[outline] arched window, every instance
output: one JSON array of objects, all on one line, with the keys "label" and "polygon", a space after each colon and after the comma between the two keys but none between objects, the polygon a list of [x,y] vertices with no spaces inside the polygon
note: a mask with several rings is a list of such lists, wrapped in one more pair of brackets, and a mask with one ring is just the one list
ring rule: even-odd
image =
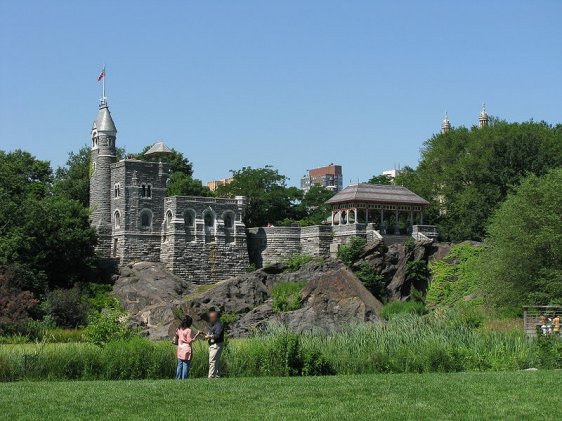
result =
[{"label": "arched window", "polygon": [[184,212],[184,220],[185,228],[188,229],[193,228],[195,224],[195,213],[194,211],[189,209]]},{"label": "arched window", "polygon": [[114,197],[116,198],[120,197],[120,183],[116,183],[114,186]]},{"label": "arched window", "polygon": [[172,210],[168,210],[166,214],[166,226],[169,227],[171,226],[173,215],[171,211]]},{"label": "arched window", "polygon": [[226,229],[232,229],[234,226],[234,220],[235,218],[233,213],[231,212],[226,212],[223,216],[224,225]]},{"label": "arched window", "polygon": [[210,212],[206,212],[204,218],[205,226],[208,227],[213,227],[214,225],[214,215]]},{"label": "arched window", "polygon": [[141,227],[144,228],[150,228],[152,225],[152,213],[150,210],[146,209],[142,211],[140,217],[141,221]]},{"label": "arched window", "polygon": [[117,209],[114,214],[114,225],[115,229],[119,229],[121,224],[120,212]]},{"label": "arched window", "polygon": [[153,197],[152,196],[152,188],[151,184],[148,184],[147,187],[147,193],[146,197],[149,198]]},{"label": "arched window", "polygon": [[146,186],[147,185],[143,184],[141,186],[141,197],[146,197],[146,193],[147,191]]}]

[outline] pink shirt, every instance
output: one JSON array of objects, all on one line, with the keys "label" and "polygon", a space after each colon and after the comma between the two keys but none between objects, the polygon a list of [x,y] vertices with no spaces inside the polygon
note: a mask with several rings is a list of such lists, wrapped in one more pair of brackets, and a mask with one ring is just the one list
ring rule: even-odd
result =
[{"label": "pink shirt", "polygon": [[195,336],[190,328],[184,329],[177,329],[176,334],[178,337],[177,358],[183,360],[191,360],[192,352],[191,343],[195,340]]}]

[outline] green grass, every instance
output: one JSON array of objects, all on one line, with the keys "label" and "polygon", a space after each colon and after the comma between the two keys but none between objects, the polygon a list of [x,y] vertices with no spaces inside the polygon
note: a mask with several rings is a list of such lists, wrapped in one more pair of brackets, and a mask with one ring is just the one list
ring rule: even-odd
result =
[{"label": "green grass", "polygon": [[117,381],[35,382],[0,383],[0,419],[13,420],[274,420],[370,420],[374,419],[397,420],[411,419],[422,420],[508,419],[513,420],[542,420],[559,418],[561,405],[562,372],[558,371],[530,372],[444,373],[278,378],[233,378],[213,380],[195,379],[185,381],[163,380]]}]

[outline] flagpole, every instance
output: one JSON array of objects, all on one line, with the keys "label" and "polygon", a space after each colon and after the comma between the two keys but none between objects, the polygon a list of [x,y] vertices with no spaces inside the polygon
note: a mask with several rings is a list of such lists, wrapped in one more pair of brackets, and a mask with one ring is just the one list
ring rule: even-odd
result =
[{"label": "flagpole", "polygon": [[103,69],[102,87],[102,100],[104,103],[106,102],[105,87],[106,72],[105,67],[105,63]]}]

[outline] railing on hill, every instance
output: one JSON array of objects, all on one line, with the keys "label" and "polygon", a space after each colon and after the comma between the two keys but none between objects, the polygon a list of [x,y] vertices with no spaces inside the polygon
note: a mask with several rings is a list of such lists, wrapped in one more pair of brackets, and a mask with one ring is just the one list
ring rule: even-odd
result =
[{"label": "railing on hill", "polygon": [[547,335],[552,334],[556,334],[560,335],[560,331],[556,332],[554,319],[555,315],[562,316],[562,306],[523,306],[524,314],[524,332],[528,338],[536,338],[539,333]]}]

